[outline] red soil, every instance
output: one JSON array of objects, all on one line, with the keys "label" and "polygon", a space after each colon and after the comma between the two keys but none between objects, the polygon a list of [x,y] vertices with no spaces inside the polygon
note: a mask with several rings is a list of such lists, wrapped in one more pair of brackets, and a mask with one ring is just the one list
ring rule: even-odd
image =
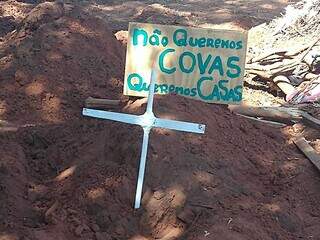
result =
[{"label": "red soil", "polygon": [[[58,240],[89,239],[231,239],[261,239],[265,240],[286,239],[320,239],[320,199],[319,174],[288,140],[287,129],[276,129],[231,114],[225,106],[208,104],[172,95],[154,98],[156,116],[207,124],[204,136],[156,129],[151,132],[142,209],[133,211],[133,202],[142,135],[141,128],[118,123],[86,118],[80,115],[84,100],[88,96],[115,98],[121,97],[124,68],[124,48],[116,39],[103,21],[89,16],[78,8],[66,9],[59,5],[49,3],[34,9],[15,33],[7,37],[1,46],[0,73],[0,118],[20,127],[15,131],[0,131],[0,239]],[[144,112],[145,104],[139,104],[139,100],[130,102],[116,110],[138,114]],[[49,14],[44,14],[46,9],[51,9]]]}]

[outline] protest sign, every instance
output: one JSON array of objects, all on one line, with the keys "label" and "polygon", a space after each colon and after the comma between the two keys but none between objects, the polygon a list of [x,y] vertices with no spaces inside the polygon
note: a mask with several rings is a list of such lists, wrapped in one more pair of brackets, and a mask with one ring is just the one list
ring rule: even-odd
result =
[{"label": "protest sign", "polygon": [[150,69],[155,69],[158,74],[155,90],[156,93],[162,94],[175,93],[187,97],[211,103],[226,103],[239,104],[242,99],[242,87],[245,63],[245,58],[247,46],[247,32],[241,31],[201,29],[186,27],[161,25],[138,23],[129,23],[129,37],[127,45],[126,67],[124,83],[124,95],[139,96],[147,96],[149,89],[149,77]]}]

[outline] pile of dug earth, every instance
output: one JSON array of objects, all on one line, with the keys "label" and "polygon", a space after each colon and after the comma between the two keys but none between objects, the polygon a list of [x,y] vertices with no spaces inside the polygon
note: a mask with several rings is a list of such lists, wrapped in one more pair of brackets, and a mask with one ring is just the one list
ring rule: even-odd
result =
[{"label": "pile of dug earth", "polygon": [[[0,46],[0,239],[20,240],[59,240],[170,239],[223,239],[227,240],[256,239],[317,239],[320,235],[320,200],[319,175],[310,163],[295,149],[290,140],[291,128],[274,128],[236,116],[229,112],[226,106],[209,104],[173,95],[155,97],[155,112],[158,117],[204,123],[208,127],[205,135],[199,135],[156,129],[151,132],[142,208],[138,210],[133,209],[135,186],[143,131],[138,127],[118,123],[86,118],[80,115],[84,100],[89,96],[116,99],[121,99],[125,56],[125,48],[108,29],[107,23],[89,15],[76,7],[52,3],[42,3],[32,10],[16,31],[7,34]],[[128,99],[115,110],[137,114],[145,112],[145,104],[140,100]]]}]

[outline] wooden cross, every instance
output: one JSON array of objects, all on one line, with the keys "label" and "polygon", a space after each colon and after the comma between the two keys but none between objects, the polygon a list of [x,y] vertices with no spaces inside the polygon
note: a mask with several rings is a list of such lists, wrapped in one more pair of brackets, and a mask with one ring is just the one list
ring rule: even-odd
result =
[{"label": "wooden cross", "polygon": [[144,131],[139,170],[137,183],[136,190],[135,203],[134,208],[140,208],[141,198],[144,176],[146,161],[147,151],[149,139],[149,133],[152,128],[164,128],[179,131],[191,132],[195,133],[199,133],[203,134],[205,131],[205,125],[179,121],[156,118],[152,110],[155,85],[155,72],[151,70],[151,79],[147,104],[146,112],[142,115],[136,115],[120,113],[92,109],[84,108],[83,111],[83,115],[92,117],[99,118],[133,124],[140,125]]}]

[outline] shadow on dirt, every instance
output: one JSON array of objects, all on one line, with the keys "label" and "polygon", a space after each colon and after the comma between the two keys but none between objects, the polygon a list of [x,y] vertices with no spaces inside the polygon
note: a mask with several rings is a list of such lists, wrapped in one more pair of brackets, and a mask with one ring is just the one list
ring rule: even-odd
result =
[{"label": "shadow on dirt", "polygon": [[6,35],[7,33],[11,32],[16,29],[17,23],[16,23],[14,18],[10,16],[6,16],[4,17],[0,17],[0,37],[2,37]]}]

